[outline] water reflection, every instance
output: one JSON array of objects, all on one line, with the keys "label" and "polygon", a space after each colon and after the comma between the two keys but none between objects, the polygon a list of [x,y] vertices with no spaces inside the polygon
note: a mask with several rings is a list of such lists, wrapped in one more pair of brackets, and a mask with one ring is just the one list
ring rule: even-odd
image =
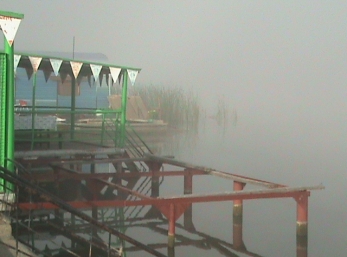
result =
[{"label": "water reflection", "polygon": [[[244,223],[242,216],[233,216],[233,221],[224,224],[227,231],[233,229],[227,239],[213,235],[214,224],[210,224],[211,231],[200,230],[193,220],[198,217],[193,215],[192,206],[186,210],[182,219],[176,224],[175,247],[168,248],[168,222],[155,207],[140,207],[97,209],[86,211],[92,217],[130,237],[139,241],[163,254],[170,256],[247,256],[267,256],[255,250],[261,244],[268,244],[265,240],[257,245],[248,244],[243,235]],[[41,256],[116,256],[120,250],[123,256],[151,256],[140,248],[133,246],[118,237],[113,236],[73,216],[58,210],[54,212],[21,214],[20,222],[16,224],[19,228],[17,237],[20,241],[36,251]],[[163,136],[161,140],[154,136],[152,141],[148,139],[144,140],[157,147],[156,154],[176,154],[178,150],[183,148],[187,151],[196,147],[196,143],[201,139],[197,134],[185,133],[170,133],[170,135]],[[297,257],[307,256],[307,238],[297,237],[296,253]],[[151,191],[152,197],[159,197],[159,188],[157,193]],[[258,233],[262,233],[258,228],[254,228]],[[276,246],[277,250],[282,246]],[[209,218],[204,222],[209,222]],[[263,231],[265,236],[267,231]]]},{"label": "water reflection", "polygon": [[[243,239],[243,219],[239,216],[233,216],[232,235],[229,241],[212,235],[207,232],[199,231],[194,225],[194,220],[191,207],[187,209],[181,222],[176,223],[175,247],[169,248],[167,244],[168,226],[168,221],[158,212],[149,207],[141,207],[136,216],[122,216],[126,213],[132,213],[134,209],[130,211],[123,208],[106,208],[97,210],[97,219],[107,225],[141,241],[151,248],[165,254],[170,257],[183,256],[196,256],[195,252],[200,256],[224,256],[229,257],[248,256],[257,257],[266,256],[251,250],[253,245],[249,245]],[[122,256],[152,256],[138,247],[133,246],[121,239],[110,235],[71,215],[57,211],[53,212],[31,212],[31,218],[22,216],[19,222],[17,239],[35,251],[40,256],[68,257],[73,256],[118,256],[119,249]],[[307,237],[297,237],[296,257],[308,257]],[[23,223],[30,227],[25,229]],[[228,228],[232,224],[225,224]],[[268,243],[264,240],[264,244]]]}]

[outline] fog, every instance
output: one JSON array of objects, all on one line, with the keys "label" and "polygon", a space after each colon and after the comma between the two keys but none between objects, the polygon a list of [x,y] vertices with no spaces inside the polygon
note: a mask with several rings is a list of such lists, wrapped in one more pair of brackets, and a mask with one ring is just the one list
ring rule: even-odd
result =
[{"label": "fog", "polygon": [[[72,41],[75,36],[75,52],[100,52],[107,55],[111,63],[143,68],[136,84],[160,84],[193,88],[205,97],[217,98],[223,96],[240,110],[254,106],[258,108],[273,107],[287,109],[309,107],[316,104],[319,109],[332,108],[334,112],[338,111],[336,105],[343,101],[345,75],[344,70],[346,62],[346,40],[345,32],[347,3],[343,1],[186,1],[87,1],[82,4],[76,0],[45,1],[31,0],[22,1],[15,0],[7,1],[2,0],[1,9],[24,13],[24,17],[16,36],[16,49],[27,51],[61,51],[72,52]],[[335,103],[332,107],[332,98]]]},{"label": "fog", "polygon": [[82,3],[76,0],[50,1],[27,0],[23,1],[1,1],[1,9],[24,13],[25,17],[18,30],[15,42],[16,49],[22,51],[53,51],[72,52],[73,38],[75,36],[75,52],[100,52],[106,54],[110,63],[143,68],[137,79],[136,86],[150,85],[179,86],[195,92],[201,97],[203,103],[211,112],[219,99],[223,99],[232,108],[237,109],[239,116],[250,120],[266,122],[270,127],[274,124],[284,130],[292,129],[296,126],[302,127],[306,125],[305,129],[329,128],[340,135],[339,131],[345,131],[344,125],[346,105],[346,96],[345,83],[347,76],[344,70],[347,63],[346,37],[345,32],[347,4],[345,1],[146,1],[89,1]]},{"label": "fog", "polygon": [[[322,183],[327,186],[327,190],[319,194],[326,207],[316,205],[315,210],[330,210],[340,219],[347,210],[336,202],[329,202],[334,196],[343,202],[347,200],[344,188],[347,181],[346,174],[347,135],[346,96],[347,38],[346,34],[347,16],[347,1],[305,1],[301,0],[279,1],[203,1],[199,0],[189,1],[128,1],[100,0],[96,1],[58,0],[43,1],[35,0],[1,0],[1,10],[24,13],[25,17],[20,26],[15,41],[15,49],[23,51],[49,51],[72,52],[72,41],[75,36],[75,52],[104,52],[110,63],[143,68],[134,86],[158,85],[186,88],[197,93],[208,112],[213,112],[218,100],[222,99],[238,113],[238,130],[244,130],[238,133],[239,162],[232,166],[243,172],[241,160],[247,162],[247,151],[252,148],[256,153],[262,147],[265,160],[254,161],[254,169],[266,160],[268,165],[275,164],[277,169],[264,166],[258,177],[266,179],[276,170],[283,170],[285,181],[281,181],[281,176],[277,173],[275,177],[280,183],[293,182],[301,177],[310,185]],[[312,249],[327,239],[318,231],[327,230],[329,224],[319,225],[324,219],[320,215],[313,230],[316,235]],[[336,230],[329,228],[329,236],[336,236],[335,245],[342,248],[338,240],[346,241],[346,229],[336,225]],[[229,155],[226,147],[218,168],[226,168]],[[277,158],[281,151],[289,158]],[[316,197],[313,203],[320,205],[320,201]],[[324,249],[325,253],[329,253],[329,249]]]}]

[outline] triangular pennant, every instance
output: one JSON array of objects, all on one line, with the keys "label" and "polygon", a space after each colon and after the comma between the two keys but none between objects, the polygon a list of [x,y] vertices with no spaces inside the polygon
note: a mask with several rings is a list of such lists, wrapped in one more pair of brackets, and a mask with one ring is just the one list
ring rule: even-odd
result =
[{"label": "triangular pennant", "polygon": [[99,84],[101,88],[102,85],[103,75],[102,73],[99,77],[99,83],[101,84]]},{"label": "triangular pennant", "polygon": [[78,85],[80,85],[82,81],[83,77],[84,76],[78,76],[76,80]]},{"label": "triangular pennant", "polygon": [[64,72],[60,72],[61,82],[64,83],[66,79],[68,74]]},{"label": "triangular pennant", "polygon": [[21,21],[21,19],[5,16],[0,16],[0,26],[10,46],[12,46],[14,39],[20,23]]},{"label": "triangular pennant", "polygon": [[119,68],[109,67],[111,75],[114,81],[116,81],[118,79],[121,69]]},{"label": "triangular pennant", "polygon": [[[119,85],[121,85],[122,79],[122,73],[120,73],[117,80]],[[124,72],[123,73],[124,75]]]},{"label": "triangular pennant", "polygon": [[34,72],[36,73],[41,62],[42,58],[43,57],[33,57],[29,56],[29,59],[32,65]]},{"label": "triangular pennant", "polygon": [[62,61],[63,60],[55,59],[50,59],[50,62],[53,69],[55,75],[58,76],[60,67],[61,67]]},{"label": "triangular pennant", "polygon": [[132,86],[134,86],[135,82],[138,72],[137,70],[131,70],[129,69],[127,70],[129,78],[131,82]]},{"label": "triangular pennant", "polygon": [[25,68],[26,70],[27,75],[28,79],[29,80],[30,80],[33,73],[33,69],[31,68],[27,68],[29,67]]},{"label": "triangular pennant", "polygon": [[18,66],[19,62],[21,58],[21,55],[14,55],[14,71],[15,73]]},{"label": "triangular pennant", "polygon": [[92,72],[95,79],[96,80],[98,79],[102,66],[100,65],[90,64],[90,67]]},{"label": "triangular pennant", "polygon": [[77,78],[83,64],[84,63],[71,61],[70,62],[74,77]]},{"label": "triangular pennant", "polygon": [[106,82],[107,86],[109,86],[109,82],[110,76],[109,75],[111,74],[107,73],[106,76]]},{"label": "triangular pennant", "polygon": [[87,78],[89,86],[91,87],[91,75],[88,75],[88,78]]},{"label": "triangular pennant", "polygon": [[50,76],[52,72],[51,70],[45,69],[43,71],[46,83],[50,77]]}]

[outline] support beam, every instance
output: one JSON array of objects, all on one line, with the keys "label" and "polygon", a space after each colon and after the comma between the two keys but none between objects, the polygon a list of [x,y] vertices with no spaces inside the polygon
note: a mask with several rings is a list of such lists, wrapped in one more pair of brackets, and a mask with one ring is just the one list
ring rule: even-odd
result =
[{"label": "support beam", "polygon": [[50,150],[38,151],[40,150],[34,151],[16,151],[14,155],[16,159],[17,158],[28,158],[49,157],[59,157],[69,155],[87,155],[108,154],[117,154],[121,155],[124,154],[124,149],[116,148],[98,148],[96,149],[91,150],[75,149],[68,149]]},{"label": "support beam", "polygon": [[297,236],[296,239],[296,250],[297,254],[296,257],[307,257],[308,255],[308,236]]},{"label": "support beam", "polygon": [[309,192],[303,192],[297,197],[295,199],[297,203],[297,228],[296,230],[297,236],[304,237],[308,236],[308,202]]},{"label": "support beam", "polygon": [[[146,163],[150,170],[151,171],[147,173],[153,174],[151,176],[151,197],[154,198],[158,198],[160,194],[160,181],[159,183],[160,178],[160,174],[164,172],[160,172],[160,168],[162,167],[162,164],[157,162],[148,162],[148,161],[144,163]],[[146,217],[151,218],[161,218],[162,214],[158,208],[152,205],[149,211],[147,212]]]},{"label": "support beam", "polygon": [[120,139],[118,140],[119,144],[117,147],[124,147],[125,141],[126,131],[126,127],[125,127],[127,119],[126,116],[127,106],[127,102],[128,92],[127,94],[128,88],[127,90],[128,84],[128,75],[127,70],[123,70],[123,78],[121,106],[121,114],[120,133]]},{"label": "support beam", "polygon": [[[193,223],[193,217],[192,208],[192,204],[189,204],[189,205],[184,213],[184,226],[187,230],[191,231],[195,231],[195,227]],[[184,176],[184,193],[185,195],[189,195],[192,194],[193,179],[193,175],[190,171],[189,169],[186,170],[186,174]]]},{"label": "support beam", "polygon": [[173,248],[175,244],[175,220],[176,222],[175,215],[175,206],[174,204],[170,204],[170,212],[169,221],[168,238],[168,246],[169,248]]},{"label": "support beam", "polygon": [[35,69],[33,76],[32,84],[33,82],[32,89],[32,102],[31,119],[32,124],[31,129],[31,148],[29,149],[33,150],[34,149],[35,135],[35,126],[36,108],[36,92],[37,76],[37,72]]},{"label": "support beam", "polygon": [[[7,103],[6,110],[6,119],[7,117],[6,126],[6,138],[1,138],[0,140],[6,140],[6,158],[9,160],[14,160],[14,101],[15,97],[14,82],[14,47],[12,43],[12,47],[5,38],[4,41],[4,46],[7,60],[6,65],[6,77],[7,81],[6,86],[7,87],[6,91],[7,97],[6,105]],[[10,171],[14,172],[14,165],[12,161],[7,161],[6,159],[6,166]]]},{"label": "support beam", "polygon": [[70,139],[72,140],[74,139],[75,129],[75,119],[76,101],[76,79],[73,73],[71,75],[71,108],[70,125]]},{"label": "support beam", "polygon": [[[233,201],[233,215],[234,217],[238,217],[242,219],[243,213],[243,203],[242,199],[237,199]],[[235,181],[233,183],[233,188],[235,192],[237,192],[242,191],[246,184],[241,182]]]},{"label": "support beam", "polygon": [[[48,173],[28,174],[23,174],[22,177],[26,179],[33,179],[37,181],[43,181],[47,182],[51,181],[68,179],[81,180],[97,178],[103,179],[107,179],[113,177],[119,179],[135,178],[144,177],[151,177],[155,174],[152,172],[144,172],[132,173],[128,172],[118,173],[119,172],[113,173],[106,172],[93,174],[87,173],[80,173],[74,170],[70,169],[60,166],[55,165],[51,165],[52,169],[60,170],[65,172],[58,175]],[[164,177],[169,176],[180,176],[184,174],[181,172],[160,172],[156,174]],[[152,197],[157,196],[153,193]],[[199,176],[203,174],[197,173]]]},{"label": "support beam", "polygon": [[[242,199],[243,200],[281,198],[295,198],[300,196],[306,190],[315,190],[324,189],[323,185],[314,187],[288,188],[275,189],[259,190],[250,191],[232,192],[223,193],[219,194],[182,196],[175,197],[159,198],[146,199],[131,201],[133,200],[126,200],[122,201],[116,200],[84,201],[78,201],[66,202],[71,206],[75,208],[90,208],[91,206],[106,207],[120,207],[133,206],[156,205],[156,206],[172,204],[182,204],[208,202],[231,201]],[[57,208],[54,205],[48,202],[38,202],[36,203],[19,203],[18,206],[23,209],[40,209],[44,208],[49,209]],[[0,172],[0,178],[2,175]]]},{"label": "support beam", "polygon": [[[5,167],[7,162],[7,157],[6,153],[7,151],[7,140],[6,136],[7,128],[7,93],[6,94],[7,89],[6,66],[7,68],[6,62],[7,64],[7,58],[6,54],[1,54],[0,57],[0,84],[0,138],[0,166]],[[3,193],[5,190],[4,184],[4,180],[0,178],[0,193]]]},{"label": "support beam", "polygon": [[162,165],[161,163],[153,162],[146,162],[146,163],[150,169],[151,173],[152,171],[151,189],[151,196],[157,198],[155,197],[159,197],[159,187],[160,169]]},{"label": "support beam", "polygon": [[152,154],[146,153],[144,153],[144,156],[149,158],[152,160],[181,167],[185,168],[189,168],[195,170],[203,171],[207,174],[212,175],[226,179],[234,180],[239,182],[248,183],[260,186],[264,186],[270,188],[276,188],[285,187],[285,185],[278,184],[270,182],[252,178],[247,177],[234,174],[216,170],[202,166],[199,166],[192,164],[176,160],[169,158],[158,156]]},{"label": "support beam", "polygon": [[243,224],[242,215],[241,218],[233,215],[233,246],[238,250],[245,250],[245,246],[243,240]]}]

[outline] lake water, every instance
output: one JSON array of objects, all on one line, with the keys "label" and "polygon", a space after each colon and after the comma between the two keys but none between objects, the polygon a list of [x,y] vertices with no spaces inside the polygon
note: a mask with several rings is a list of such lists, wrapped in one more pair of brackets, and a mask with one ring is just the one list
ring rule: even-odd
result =
[{"label": "lake water", "polygon": [[[163,149],[163,154],[174,154],[177,159],[229,172],[296,187],[301,186],[312,186],[322,184],[326,186],[324,190],[313,191],[309,199],[309,209],[308,256],[347,256],[347,228],[345,224],[347,211],[345,187],[347,182],[346,171],[347,166],[346,161],[347,146],[346,137],[341,134],[346,132],[346,126],[343,121],[338,121],[339,126],[331,126],[323,120],[310,125],[314,128],[312,130],[298,123],[294,125],[285,119],[274,121],[265,119],[261,120],[246,114],[240,115],[236,124],[224,127],[218,126],[214,120],[206,119],[201,126],[198,134],[192,135],[182,135],[172,138]],[[285,198],[283,199],[255,200],[244,201],[243,232],[243,238],[246,249],[256,255],[248,255],[234,251],[235,255],[231,255],[212,247],[206,249],[190,246],[176,246],[174,256],[297,256],[296,241],[296,203],[294,199]],[[233,243],[232,202],[193,204],[193,220],[196,230],[229,243]],[[193,182],[193,193],[201,193],[232,190],[232,182],[208,176],[195,176]],[[183,181],[167,178],[161,187],[161,195],[179,194],[183,192]],[[148,243],[167,243],[165,235],[159,236],[154,233],[146,235],[130,229],[128,233],[139,240]],[[178,229],[177,232],[197,240],[203,238]],[[132,253],[127,256],[144,256],[143,253]],[[165,248],[162,252],[167,253]]]}]

